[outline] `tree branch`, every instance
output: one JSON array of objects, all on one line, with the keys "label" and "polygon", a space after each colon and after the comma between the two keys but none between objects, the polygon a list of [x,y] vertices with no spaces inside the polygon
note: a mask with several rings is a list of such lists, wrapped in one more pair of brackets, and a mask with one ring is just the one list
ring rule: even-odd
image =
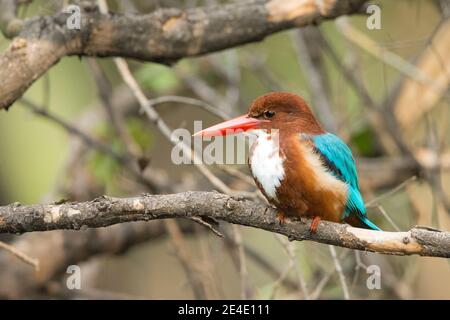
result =
[{"label": "tree branch", "polygon": [[194,8],[184,10],[172,8],[160,9],[145,15],[100,14],[95,6],[87,4],[82,8],[80,29],[69,30],[65,24],[70,14],[61,12],[51,16],[45,16],[28,19],[23,22],[23,27],[8,49],[0,56],[0,69],[2,73],[0,80],[0,109],[8,107],[25,92],[30,85],[63,57],[73,55],[106,57],[111,55],[169,64],[185,57],[196,56],[260,40],[273,33],[290,28],[316,24],[325,19],[332,19],[341,15],[360,12],[365,0],[328,0],[319,2],[311,0],[304,1],[288,0],[247,0],[225,5]]},{"label": "tree branch", "polygon": [[234,198],[217,192],[186,192],[177,194],[159,195],[144,195],[132,198],[112,198],[104,196],[88,202],[42,205],[21,205],[16,203],[6,206],[0,207],[0,233],[18,233],[62,229],[79,229],[89,227],[97,228],[130,221],[145,221],[157,219],[174,218],[207,217],[245,226],[249,226],[285,235],[291,240],[309,240],[354,249],[396,255],[415,255],[442,257],[450,258],[450,232],[446,232],[418,227],[406,232],[381,232],[355,228],[343,224],[339,224],[323,221],[320,225],[316,234],[311,234],[309,230],[311,220],[306,218],[306,222],[289,220],[281,225],[277,219],[275,210],[265,205],[246,200]]},{"label": "tree branch", "polygon": [[21,20],[16,17],[19,3],[18,4],[18,0],[0,0],[0,5],[1,9],[0,14],[0,29],[3,34],[7,37],[14,37],[15,32],[19,31],[23,26]]}]

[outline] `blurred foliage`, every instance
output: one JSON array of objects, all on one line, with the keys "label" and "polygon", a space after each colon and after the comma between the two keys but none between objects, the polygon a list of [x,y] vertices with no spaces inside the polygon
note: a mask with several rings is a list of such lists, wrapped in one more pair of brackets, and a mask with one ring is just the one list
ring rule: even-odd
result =
[{"label": "blurred foliage", "polygon": [[[93,151],[93,153],[89,163],[90,163],[90,167],[95,176],[100,183],[104,185],[108,186],[115,182],[116,176],[121,170],[121,166],[116,159],[97,151]],[[114,149],[119,149],[120,141],[116,141],[112,145]]]},{"label": "blurred foliage", "polygon": [[[96,150],[92,150],[89,165],[93,174],[99,181],[103,185],[107,186],[112,184],[115,180],[117,175],[121,170],[121,164],[114,158],[104,153],[100,152]],[[114,151],[119,154],[122,154],[124,150],[123,142],[117,137],[113,136],[113,129],[111,125],[105,123],[98,126],[96,135],[100,141],[107,145]]]},{"label": "blurred foliage", "polygon": [[131,135],[134,140],[141,149],[143,151],[148,150],[152,148],[154,143],[154,138],[149,129],[145,119],[134,117],[130,117],[126,120],[127,128]]},{"label": "blurred foliage", "polygon": [[369,157],[373,157],[379,155],[376,148],[374,138],[374,134],[372,130],[368,127],[367,127],[353,133],[351,141],[356,148],[359,155]]},{"label": "blurred foliage", "polygon": [[173,69],[169,67],[165,66],[159,64],[147,63],[138,68],[135,74],[137,79],[144,89],[150,90],[153,92],[161,94],[166,93],[169,91],[174,90],[180,85],[180,81]]}]

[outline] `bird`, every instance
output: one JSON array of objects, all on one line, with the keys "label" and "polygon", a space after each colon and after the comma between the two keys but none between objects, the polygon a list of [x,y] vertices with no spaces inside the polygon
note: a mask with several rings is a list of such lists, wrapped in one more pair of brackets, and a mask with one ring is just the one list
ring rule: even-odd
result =
[{"label": "bird", "polygon": [[220,136],[242,132],[255,137],[249,149],[248,164],[252,175],[256,184],[269,203],[277,209],[280,223],[284,222],[286,216],[300,218],[307,217],[312,219],[310,231],[315,234],[321,220],[343,223],[356,227],[381,231],[379,227],[369,220],[363,198],[360,191],[356,166],[351,150],[344,141],[335,134],[325,131],[313,113],[307,102],[300,96],[287,92],[271,92],[257,98],[251,103],[248,113],[197,132],[196,136]]}]

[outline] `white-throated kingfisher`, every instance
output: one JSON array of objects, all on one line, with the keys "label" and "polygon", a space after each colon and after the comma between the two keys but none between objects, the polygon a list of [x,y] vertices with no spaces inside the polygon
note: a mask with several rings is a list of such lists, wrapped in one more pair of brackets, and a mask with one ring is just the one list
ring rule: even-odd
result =
[{"label": "white-throated kingfisher", "polygon": [[251,172],[257,185],[269,202],[280,211],[279,217],[281,221],[287,216],[308,217],[313,218],[310,231],[315,232],[321,219],[341,223],[345,222],[356,227],[381,230],[368,219],[364,202],[360,192],[355,162],[350,149],[338,136],[327,132],[322,128],[304,99],[294,94],[283,92],[272,92],[257,98],[252,104],[247,114],[200,131],[195,135],[208,136],[216,136],[234,133],[238,130],[254,134],[256,138],[251,146],[248,161]]}]

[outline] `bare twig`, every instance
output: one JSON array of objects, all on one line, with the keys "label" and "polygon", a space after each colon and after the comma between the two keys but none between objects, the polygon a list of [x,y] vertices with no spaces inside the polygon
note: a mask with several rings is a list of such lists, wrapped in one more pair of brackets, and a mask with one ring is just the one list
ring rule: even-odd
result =
[{"label": "bare twig", "polygon": [[203,219],[200,217],[190,217],[191,220],[196,222],[210,230],[212,232],[219,237],[223,238],[224,236],[216,227],[213,223],[208,222]]},{"label": "bare twig", "polygon": [[[270,275],[275,281],[280,279],[281,284],[287,288],[292,289],[297,289],[297,283],[286,276],[286,277],[282,276],[284,271],[279,270],[274,262],[267,258],[261,253],[249,246],[244,243],[243,245],[245,252],[246,256],[250,259],[264,271]],[[236,244],[232,236],[226,234],[225,238],[226,244],[232,248],[236,248]]]},{"label": "bare twig", "polygon": [[178,96],[163,96],[155,98],[149,100],[150,105],[156,105],[170,102],[179,103],[196,106],[201,108],[214,115],[222,119],[226,119],[231,118],[229,114],[205,102],[201,100],[188,97]]},{"label": "bare twig", "polygon": [[388,221],[391,225],[392,226],[393,226],[395,230],[399,232],[401,231],[399,227],[397,225],[392,219],[389,214],[385,211],[382,205],[377,205],[377,208],[381,213]]},{"label": "bare twig", "polygon": [[345,37],[360,47],[373,56],[394,68],[420,83],[428,86],[434,90],[439,94],[442,94],[448,97],[449,96],[448,87],[436,82],[415,66],[394,53],[386,49],[379,46],[379,45],[364,34],[356,29],[344,18],[336,20],[336,25]]},{"label": "bare twig", "polygon": [[39,271],[39,260],[31,257],[14,247],[1,241],[0,242],[0,248],[4,249],[24,262],[34,267],[35,271]]},{"label": "bare twig", "polygon": [[189,251],[186,245],[183,234],[176,221],[172,220],[165,220],[165,225],[169,235],[171,239],[178,259],[184,270],[191,287],[194,295],[196,299],[206,299],[207,297],[205,285],[201,278],[201,275],[196,265],[191,258]]},{"label": "bare twig", "polygon": [[416,176],[412,176],[394,188],[367,202],[366,205],[368,207],[378,206],[380,201],[393,195],[407,186],[411,183],[415,181],[416,181],[417,177]]},{"label": "bare twig", "polygon": [[113,89],[111,84],[97,60],[89,57],[86,61],[94,77],[97,87],[98,95],[113,128],[118,137],[120,138],[130,158],[135,158],[136,163],[142,156],[141,151],[139,147],[128,132],[122,114],[113,109],[112,104],[112,93]]},{"label": "bare twig", "polygon": [[[335,272],[336,270],[336,264],[332,264],[334,265],[329,269],[317,284],[315,287],[315,289],[311,294],[311,299],[315,300],[319,298],[323,290],[330,279]],[[339,257],[340,260],[344,259],[348,254],[351,251],[345,251],[344,253],[343,251]]]},{"label": "bare twig", "polygon": [[329,131],[333,132],[337,132],[337,125],[332,112],[331,106],[327,97],[325,85],[323,77],[316,65],[317,57],[313,57],[312,51],[310,46],[315,44],[313,41],[307,43],[308,39],[314,40],[314,30],[307,28],[304,29],[291,31],[291,37],[298,60],[308,81],[311,92],[313,97],[314,105],[317,110],[318,115],[325,128]]},{"label": "bare twig", "polygon": [[342,74],[354,88],[358,94],[366,108],[368,119],[384,147],[388,153],[393,154],[397,146],[403,154],[410,156],[414,160],[408,147],[402,138],[395,123],[395,119],[392,113],[390,114],[383,111],[375,102],[370,95],[363,83],[353,71],[345,65],[343,63],[335,51],[324,36],[319,32],[321,44],[329,55],[336,66]]},{"label": "bare twig", "polygon": [[345,276],[341,265],[336,253],[335,247],[330,245],[329,248],[331,255],[332,256],[336,271],[338,273],[341,286],[343,291],[344,297],[346,300],[350,300],[350,296],[348,288],[346,282]]},{"label": "bare twig", "polygon": [[109,146],[101,142],[94,139],[63,119],[43,108],[38,106],[31,101],[25,98],[20,99],[24,106],[25,106],[36,114],[46,118],[57,124],[70,133],[82,140],[88,146],[111,157],[120,163],[131,172],[137,180],[151,190],[155,190],[159,187],[151,180],[142,175],[133,159],[126,155],[119,154]]},{"label": "bare twig", "polygon": [[[295,251],[295,244],[280,236],[281,235],[276,235],[277,239],[283,247],[289,259],[289,266],[291,267],[286,270],[294,269],[297,282],[297,287],[299,292],[303,298],[307,300],[309,299],[309,295],[308,291],[307,286],[302,273],[298,264],[297,257]],[[279,280],[280,284],[282,281],[282,277]]]},{"label": "bare twig", "polygon": [[249,276],[247,268],[246,258],[241,232],[237,226],[233,224],[232,228],[234,239],[235,244],[238,252],[239,260],[239,267],[241,282],[241,298],[245,300],[247,299],[251,299],[253,294],[252,290]]},{"label": "bare twig", "polygon": [[231,194],[232,190],[211,172],[202,162],[198,155],[194,153],[192,155],[191,148],[185,143],[180,141],[172,135],[172,131],[155,110],[148,100],[130,71],[128,65],[124,59],[120,58],[115,58],[114,60],[119,71],[125,82],[130,88],[138,101],[142,109],[150,120],[159,130],[172,144],[180,146],[185,154],[192,159],[199,171],[217,188],[223,192]]}]

